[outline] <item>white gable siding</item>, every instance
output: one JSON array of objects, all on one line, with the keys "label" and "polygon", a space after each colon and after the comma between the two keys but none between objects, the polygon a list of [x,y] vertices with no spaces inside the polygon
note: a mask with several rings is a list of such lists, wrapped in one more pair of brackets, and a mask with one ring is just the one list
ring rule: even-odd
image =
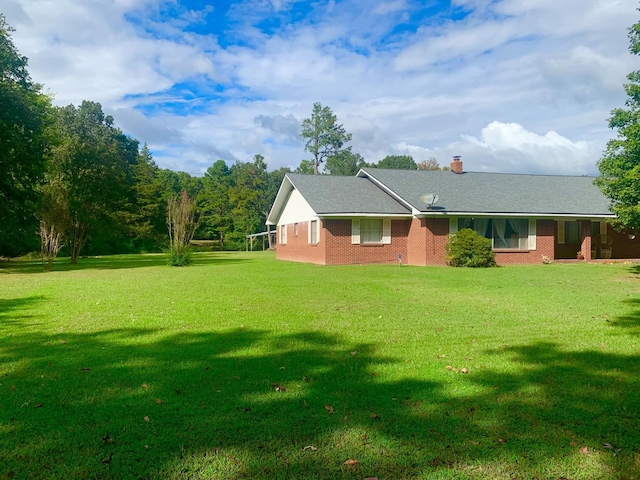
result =
[{"label": "white gable siding", "polygon": [[317,218],[317,214],[299,192],[294,189],[291,193],[285,205],[277,225],[284,225],[288,224],[306,222],[311,220]]}]

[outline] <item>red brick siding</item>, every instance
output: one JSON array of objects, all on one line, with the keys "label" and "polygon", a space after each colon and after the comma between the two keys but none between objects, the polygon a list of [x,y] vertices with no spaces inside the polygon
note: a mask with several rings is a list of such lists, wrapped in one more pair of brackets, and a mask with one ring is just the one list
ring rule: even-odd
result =
[{"label": "red brick siding", "polygon": [[407,239],[407,256],[406,263],[410,265],[421,266],[426,266],[426,219],[422,218],[413,218],[410,223],[409,231]]},{"label": "red brick siding", "polygon": [[403,263],[407,257],[407,238],[409,231],[410,220],[391,220],[391,244],[385,245],[380,244],[370,245],[365,244],[357,245],[351,243],[352,234],[351,227],[352,223],[350,219],[332,219],[323,221],[324,231],[326,238],[326,265],[381,263],[398,263],[398,254],[402,255]]},{"label": "red brick siding", "polygon": [[425,265],[446,265],[445,261],[446,251],[445,247],[449,240],[449,218],[426,218],[422,220],[424,227],[423,234],[425,238],[425,248],[423,253]]},{"label": "red brick siding", "polygon": [[[278,226],[276,252],[276,258],[282,260],[313,263],[322,265],[326,264],[326,246],[324,230],[322,227],[322,221],[320,220],[320,240],[318,244],[310,245],[308,242],[308,222],[302,222],[298,223],[298,236],[294,236],[294,224],[290,224],[285,226]],[[280,228],[287,228],[287,245],[280,244],[281,235]]]}]

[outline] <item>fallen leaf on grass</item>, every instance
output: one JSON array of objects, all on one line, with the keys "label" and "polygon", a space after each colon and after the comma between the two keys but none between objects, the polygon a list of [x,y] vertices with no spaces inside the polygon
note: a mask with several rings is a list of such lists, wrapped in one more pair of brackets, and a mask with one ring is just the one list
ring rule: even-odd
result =
[{"label": "fallen leaf on grass", "polygon": [[87,367],[82,367],[80,370],[82,372],[89,371],[92,369]]},{"label": "fallen leaf on grass", "polygon": [[142,386],[142,388],[147,389],[148,387],[149,386],[145,383],[143,383]]},{"label": "fallen leaf on grass", "polygon": [[604,448],[609,449],[613,449],[614,447],[609,443],[604,443],[603,446]]},{"label": "fallen leaf on grass", "polygon": [[109,454],[109,456],[105,459],[101,460],[101,463],[105,465],[109,464],[111,461],[114,454],[113,455],[113,452]]},{"label": "fallen leaf on grass", "polygon": [[351,351],[351,355],[355,355],[358,353],[355,351]]},{"label": "fallen leaf on grass", "polygon": [[164,402],[160,399],[156,399],[155,403],[157,404],[161,404]]},{"label": "fallen leaf on grass", "polygon": [[282,371],[286,370],[285,369],[285,366],[281,366],[279,369]]},{"label": "fallen leaf on grass", "polygon": [[354,466],[358,464],[359,463],[358,460],[354,459],[347,459],[343,464],[347,466]]},{"label": "fallen leaf on grass", "polygon": [[370,415],[370,419],[371,418],[375,420],[380,420],[380,416],[377,414],[373,413]]},{"label": "fallen leaf on grass", "polygon": [[334,412],[334,408],[330,405],[325,405],[325,407],[324,407],[327,411],[330,414]]},{"label": "fallen leaf on grass", "polygon": [[104,437],[102,437],[102,441],[105,443],[111,443],[113,442],[113,438],[108,434],[108,431]]},{"label": "fallen leaf on grass", "polygon": [[452,365],[448,365],[447,364],[446,369],[453,371],[457,370],[454,368],[456,367],[450,366]]},{"label": "fallen leaf on grass", "polygon": [[583,446],[579,448],[580,453],[581,453],[586,456],[589,455],[588,447],[587,446]]},{"label": "fallen leaf on grass", "polygon": [[35,408],[39,408],[43,406],[43,403],[37,403],[35,406]]},{"label": "fallen leaf on grass", "polygon": [[309,450],[314,452],[318,450],[317,449],[316,447],[312,445],[308,445],[303,448],[303,451]]},{"label": "fallen leaf on grass", "polygon": [[148,445],[144,445],[145,450],[149,451],[147,450],[149,450],[149,446]]},{"label": "fallen leaf on grass", "polygon": [[442,354],[444,355],[438,355],[438,357],[436,358],[442,359],[446,357],[446,355]]},{"label": "fallen leaf on grass", "polygon": [[572,446],[576,446],[578,444],[574,441],[570,441],[570,445]]},{"label": "fallen leaf on grass", "polygon": [[275,391],[279,391],[282,392],[286,391],[286,387],[282,385],[279,385],[275,387]]},{"label": "fallen leaf on grass", "polygon": [[498,440],[499,443],[504,443],[504,439],[500,438]]},{"label": "fallen leaf on grass", "polygon": [[145,416],[144,419],[145,422],[149,422],[150,420],[148,416]]},{"label": "fallen leaf on grass", "polygon": [[460,368],[460,373],[465,374],[469,373],[468,372],[467,368],[462,368],[461,370]]}]

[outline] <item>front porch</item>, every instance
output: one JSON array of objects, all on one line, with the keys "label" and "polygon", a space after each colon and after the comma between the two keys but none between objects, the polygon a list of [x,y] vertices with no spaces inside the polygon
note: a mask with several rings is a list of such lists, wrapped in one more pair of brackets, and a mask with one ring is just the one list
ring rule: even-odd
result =
[{"label": "front porch", "polygon": [[577,260],[578,252],[582,252],[583,259],[588,261],[595,260],[628,259],[640,258],[640,239],[636,239],[634,234],[615,231],[606,221],[592,221],[588,220],[572,221],[555,220],[555,230],[554,259],[559,260]]}]

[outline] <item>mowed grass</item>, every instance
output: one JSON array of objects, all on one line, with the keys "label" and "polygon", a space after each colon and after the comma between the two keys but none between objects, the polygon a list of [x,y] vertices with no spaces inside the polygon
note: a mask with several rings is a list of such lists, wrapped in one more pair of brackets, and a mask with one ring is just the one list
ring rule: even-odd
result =
[{"label": "mowed grass", "polygon": [[0,478],[45,478],[362,479],[373,476],[381,479],[640,479],[640,269],[630,264],[552,264],[483,270],[386,266],[325,267],[276,261],[272,253],[203,253],[187,268],[168,268],[162,255],[85,258],[76,267],[58,261],[53,272],[43,273],[37,263],[0,263]]}]

